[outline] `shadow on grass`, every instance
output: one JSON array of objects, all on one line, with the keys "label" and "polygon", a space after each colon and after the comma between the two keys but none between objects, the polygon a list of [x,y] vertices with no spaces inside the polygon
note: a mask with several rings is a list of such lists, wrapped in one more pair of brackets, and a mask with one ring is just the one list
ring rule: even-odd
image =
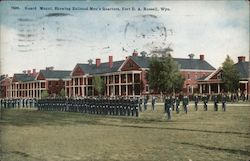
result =
[{"label": "shadow on grass", "polygon": [[250,156],[250,151],[244,150],[229,149],[225,148],[215,147],[208,146],[197,144],[185,142],[173,142],[175,143],[184,145],[188,145],[201,148],[209,150],[213,150],[225,152],[234,154],[238,154],[243,155]]},{"label": "shadow on grass", "polygon": [[228,134],[235,134],[246,135],[250,135],[250,133],[232,132],[234,131],[214,131],[206,130],[190,129],[179,128],[163,127],[157,127],[147,126],[131,125],[122,125],[110,124],[106,124],[100,123],[97,125],[110,126],[124,127],[135,128],[151,129],[171,130],[176,130],[185,131],[198,132],[213,133]]},{"label": "shadow on grass", "polygon": [[[3,125],[26,126],[53,125],[60,126],[80,124],[83,125],[93,125],[110,126],[130,128],[152,129],[171,130],[176,130],[192,132],[212,133],[225,134],[231,134],[250,135],[250,133],[245,133],[233,131],[216,131],[208,130],[190,129],[170,127],[161,127],[138,125],[140,123],[147,124],[145,123],[160,122],[167,122],[164,120],[158,120],[150,118],[147,119],[145,118],[126,117],[120,116],[96,115],[82,113],[66,112],[48,111],[26,110],[17,110],[14,109],[10,110],[2,110],[2,116],[0,122]],[[113,122],[116,120],[122,121],[118,124]],[[173,123],[171,120],[169,123]],[[104,120],[108,123],[102,121]],[[127,123],[132,123],[132,125]]]}]

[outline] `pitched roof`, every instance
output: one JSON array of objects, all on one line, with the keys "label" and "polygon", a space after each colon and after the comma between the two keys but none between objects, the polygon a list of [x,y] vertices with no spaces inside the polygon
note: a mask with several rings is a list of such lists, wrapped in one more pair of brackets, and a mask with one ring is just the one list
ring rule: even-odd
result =
[{"label": "pitched roof", "polygon": [[40,72],[45,78],[46,79],[65,79],[70,78],[70,75],[71,71],[61,70],[40,70]]},{"label": "pitched roof", "polygon": [[[180,69],[185,69],[202,70],[214,70],[216,69],[207,62],[208,61],[198,59],[194,59],[186,58],[188,59],[182,58],[173,58],[176,63],[180,65]],[[142,68],[148,68],[149,66],[149,61],[150,57],[136,56],[131,56],[130,58]]]},{"label": "pitched roof", "polygon": [[96,67],[96,64],[76,64],[87,74],[95,74],[110,73],[118,71],[119,67],[123,64],[124,60],[120,61],[114,61],[112,66],[110,69],[109,64],[108,62],[104,63],[101,63],[99,67]]},{"label": "pitched roof", "polygon": [[16,81],[24,82],[31,81],[35,80],[35,77],[31,75],[23,73],[15,73],[13,77],[13,79],[14,77]]},{"label": "pitched roof", "polygon": [[234,65],[239,74],[239,77],[242,78],[249,78],[250,77],[249,74],[249,62],[239,62],[235,64]]}]

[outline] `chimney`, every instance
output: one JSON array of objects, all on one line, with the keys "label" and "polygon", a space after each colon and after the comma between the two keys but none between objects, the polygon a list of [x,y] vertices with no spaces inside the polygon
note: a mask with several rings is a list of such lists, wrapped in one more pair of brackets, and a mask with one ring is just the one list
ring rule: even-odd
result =
[{"label": "chimney", "polygon": [[204,58],[204,55],[202,55],[204,54],[200,55],[200,60],[202,60],[203,62]]},{"label": "chimney", "polygon": [[140,53],[142,57],[144,57],[148,54],[144,51],[143,51]]},{"label": "chimney", "polygon": [[46,70],[54,70],[54,67],[52,66],[50,67],[46,67]]},{"label": "chimney", "polygon": [[92,59],[89,59],[88,62],[89,65],[92,65],[93,61]]},{"label": "chimney", "polygon": [[113,56],[109,56],[109,68],[112,68],[113,64]]},{"label": "chimney", "polygon": [[238,58],[238,62],[245,62],[245,56],[239,56]]},{"label": "chimney", "polygon": [[27,70],[27,74],[30,75],[31,74],[31,70]]},{"label": "chimney", "polygon": [[96,67],[98,68],[99,67],[101,63],[101,59],[99,58],[97,58],[96,61]]},{"label": "chimney", "polygon": [[132,56],[138,56],[138,53],[135,49],[134,52],[133,51]]},{"label": "chimney", "polygon": [[194,58],[194,54],[192,53],[188,55],[190,59],[193,59]]},{"label": "chimney", "polygon": [[35,77],[37,73],[36,74],[36,69],[33,69],[32,72],[32,76],[34,76]]},{"label": "chimney", "polygon": [[26,74],[26,70],[23,70],[23,73]]}]

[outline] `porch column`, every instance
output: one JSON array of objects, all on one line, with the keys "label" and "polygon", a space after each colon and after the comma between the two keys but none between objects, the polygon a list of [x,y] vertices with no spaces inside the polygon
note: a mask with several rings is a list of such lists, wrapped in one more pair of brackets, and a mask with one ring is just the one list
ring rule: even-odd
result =
[{"label": "porch column", "polygon": [[128,80],[127,72],[125,76],[126,76],[126,96],[128,96],[128,83],[127,85],[128,81],[127,78]]},{"label": "porch column", "polygon": [[115,75],[113,75],[113,80],[112,91],[111,95],[114,96],[115,94]]},{"label": "porch column", "polygon": [[86,96],[88,96],[88,78],[86,76],[86,84],[85,82],[86,86],[85,84],[86,90]]},{"label": "porch column", "polygon": [[73,83],[72,81],[73,85],[73,87],[72,85],[73,89],[73,97],[75,97],[75,78],[72,79]]},{"label": "porch column", "polygon": [[209,84],[209,94],[211,94],[211,84]]},{"label": "porch column", "polygon": [[202,94],[202,85],[200,84],[199,86],[200,94]]},{"label": "porch column", "polygon": [[218,83],[218,95],[220,92],[220,83]]},{"label": "porch column", "polygon": [[41,84],[41,80],[39,83],[39,98],[41,98],[41,94],[42,92],[41,87],[42,89]]},{"label": "porch column", "polygon": [[121,96],[121,74],[119,74],[119,96]]},{"label": "porch column", "polygon": [[133,98],[135,94],[134,87],[134,72],[132,72],[132,90]]},{"label": "porch column", "polygon": [[77,86],[78,90],[78,96],[80,96],[80,87],[81,89],[80,82],[80,78],[78,78],[78,88]]}]

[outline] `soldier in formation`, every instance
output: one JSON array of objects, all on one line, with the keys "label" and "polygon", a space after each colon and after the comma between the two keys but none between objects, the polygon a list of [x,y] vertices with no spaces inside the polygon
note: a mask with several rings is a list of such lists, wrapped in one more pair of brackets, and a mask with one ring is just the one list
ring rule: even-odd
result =
[{"label": "soldier in formation", "polygon": [[29,98],[31,99],[21,98],[7,98],[3,99],[0,99],[0,107],[3,108],[26,108],[29,106],[25,106],[26,101],[27,103],[30,102],[29,105],[30,103],[30,108],[32,108],[36,106],[36,99],[33,99]]},{"label": "soldier in formation", "polygon": [[156,97],[154,96],[152,96],[152,110],[155,111],[156,109],[155,110]]},{"label": "soldier in formation", "polygon": [[168,94],[165,99],[165,102],[164,107],[166,115],[169,121],[170,119],[171,121],[171,114],[172,108],[171,110],[172,106],[172,100],[170,96]]},{"label": "soldier in formation", "polygon": [[186,94],[183,98],[183,105],[185,113],[186,113],[187,115],[188,109],[189,100],[187,95]]},{"label": "soldier in formation", "polygon": [[224,111],[225,113],[226,109],[226,105],[227,97],[223,92],[222,96],[222,100],[221,98],[222,102],[222,111]]},{"label": "soldier in formation", "polygon": [[180,104],[180,100],[178,96],[177,96],[175,100],[176,104],[176,113],[178,114],[180,109],[179,108]]},{"label": "soldier in formation", "polygon": [[66,99],[42,99],[37,102],[38,110],[45,111],[54,111],[73,112],[86,113],[90,114],[105,115],[110,115],[129,116],[133,116],[138,117],[139,115],[139,111],[138,107],[139,103],[138,99],[113,98],[91,98],[77,99],[70,98]]},{"label": "soldier in formation", "polygon": [[219,103],[217,95],[215,95],[213,96],[214,106],[214,111],[218,111],[218,101]]},{"label": "soldier in formation", "polygon": [[198,109],[198,105],[199,99],[198,95],[195,95],[194,98],[195,107],[195,111],[199,110]]},{"label": "soldier in formation", "polygon": [[208,109],[208,104],[207,106],[208,100],[208,96],[204,94],[202,98],[203,99],[204,107],[204,111],[207,111]]}]

